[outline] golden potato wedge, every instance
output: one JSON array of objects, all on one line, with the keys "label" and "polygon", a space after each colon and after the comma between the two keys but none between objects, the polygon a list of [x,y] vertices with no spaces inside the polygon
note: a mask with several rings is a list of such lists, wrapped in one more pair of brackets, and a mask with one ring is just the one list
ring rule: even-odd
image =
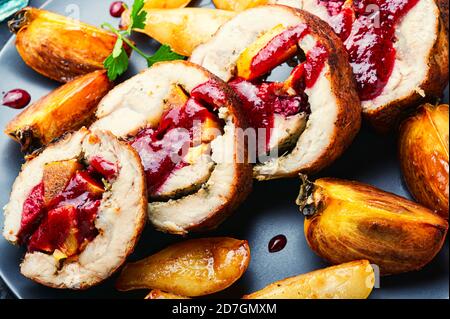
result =
[{"label": "golden potato wedge", "polygon": [[361,183],[330,178],[321,178],[312,183],[303,178],[303,183],[298,200],[301,212],[306,216],[304,228],[305,236],[311,249],[323,258],[334,264],[339,264],[361,259],[366,259],[378,266],[382,275],[396,274],[420,269],[430,262],[440,250],[444,242],[448,229],[448,222],[425,207],[398,196]]},{"label": "golden potato wedge", "polygon": [[261,5],[264,5],[268,3],[268,0],[213,0],[213,2],[216,8],[225,10],[234,11],[238,12],[241,11]]},{"label": "golden potato wedge", "polygon": [[[68,82],[79,76],[104,68],[103,63],[113,50],[117,36],[112,33],[48,11],[27,7],[16,14],[8,24],[11,31],[16,33],[16,47],[24,62],[40,74],[60,82]],[[131,55],[131,49],[126,47],[127,54]]]},{"label": "golden potato wedge", "polygon": [[154,8],[167,9],[182,8],[188,5],[191,1],[192,0],[145,0],[144,9],[152,9]]},{"label": "golden potato wedge", "polygon": [[46,145],[56,138],[61,137],[66,131],[76,130],[85,125],[89,125],[94,118],[97,106],[100,101],[112,87],[112,83],[109,80],[104,70],[99,70],[78,78],[62,86],[36,102],[21,113],[8,123],[4,131],[6,134],[21,144],[22,150],[26,155]]},{"label": "golden potato wedge", "polygon": [[375,276],[374,271],[370,264],[367,260],[360,260],[318,270],[308,273],[284,279],[271,284],[261,290],[243,297],[245,299],[366,299],[370,294],[374,286],[375,280]]},{"label": "golden potato wedge", "polygon": [[179,295],[190,297],[208,295],[223,290],[240,278],[247,268],[250,260],[250,251],[247,241],[223,237],[195,239],[182,242],[172,245],[157,253],[140,261],[127,264],[120,275],[116,284],[117,289],[123,291],[138,289],[158,289]]},{"label": "golden potato wedge", "polygon": [[[182,8],[180,9],[144,9],[147,13],[146,25],[144,30],[137,29],[136,31],[146,34],[162,44],[169,45],[174,52],[186,56],[190,56],[194,48],[203,43],[209,40],[221,25],[235,16],[235,13],[230,11],[204,8]],[[126,10],[123,15],[121,24],[124,29],[129,25],[129,11]]]},{"label": "golden potato wedge", "polygon": [[155,289],[151,291],[144,299],[186,299],[190,299],[187,297],[181,296],[169,293],[167,293],[157,289]]},{"label": "golden potato wedge", "polygon": [[404,178],[409,190],[415,199],[427,207],[437,212],[443,217],[448,219],[449,207],[449,105],[444,105],[434,106],[430,104],[425,104],[419,110],[417,114],[409,118],[401,125],[399,141],[399,154],[401,166]]}]

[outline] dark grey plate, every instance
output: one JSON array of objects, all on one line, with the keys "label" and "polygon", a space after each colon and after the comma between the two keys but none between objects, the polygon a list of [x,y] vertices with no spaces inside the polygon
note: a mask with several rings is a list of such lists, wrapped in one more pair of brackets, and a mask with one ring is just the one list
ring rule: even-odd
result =
[{"label": "dark grey plate", "polygon": [[[309,249],[303,234],[303,219],[294,202],[299,188],[299,180],[291,179],[256,184],[254,191],[241,208],[216,231],[200,236],[229,236],[249,240],[252,258],[249,268],[241,280],[225,291],[212,297],[239,297],[245,293],[253,292],[274,281],[327,266],[324,262]],[[403,196],[409,197],[401,178],[396,155],[396,136],[381,137],[365,127],[346,154],[322,175],[362,181]],[[15,295],[21,298],[142,298],[147,292],[118,293],[113,287],[114,278],[97,287],[81,292],[53,290],[39,285],[21,276],[18,266],[23,255],[24,251],[7,243],[2,237],[0,241],[0,274]],[[449,249],[447,240],[444,248],[434,261],[419,272],[382,278],[379,287],[373,291],[371,298],[449,298]],[[0,54],[0,93],[17,87],[29,90],[34,101],[59,85],[39,75],[26,66],[17,53],[11,39]],[[78,17],[83,21],[96,25],[106,21],[118,24],[117,20],[110,17],[108,11],[110,1],[70,0],[72,1],[49,1],[44,5],[47,9],[63,14]],[[1,133],[0,138],[0,208],[7,203],[12,184],[19,171],[23,161],[18,145]],[[129,260],[135,260],[145,257],[182,238],[159,233],[150,227],[145,230],[136,250]],[[269,240],[277,234],[285,234],[288,239],[287,248],[277,253],[269,253],[267,247]],[[19,112],[2,106],[0,112],[0,127],[3,128],[9,120]],[[155,42],[145,37],[136,36],[137,44],[151,52],[158,46]],[[134,55],[128,76],[134,74],[145,67],[143,60]],[[195,2],[196,5],[209,6],[209,0]],[[444,100],[448,102],[448,89]]]}]

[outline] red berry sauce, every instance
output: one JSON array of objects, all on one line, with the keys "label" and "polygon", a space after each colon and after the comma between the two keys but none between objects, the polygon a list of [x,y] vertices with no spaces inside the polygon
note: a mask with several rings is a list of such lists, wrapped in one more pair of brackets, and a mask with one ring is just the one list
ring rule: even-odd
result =
[{"label": "red berry sauce", "polygon": [[13,89],[5,94],[3,97],[2,104],[9,107],[16,109],[20,109],[26,107],[30,102],[31,98],[30,94],[26,91],[22,89]]},{"label": "red berry sauce", "polygon": [[[281,114],[286,117],[303,112],[310,115],[310,106],[304,90],[313,86],[324,67],[328,54],[325,47],[319,44],[307,52],[305,61],[296,66],[291,74],[290,86],[295,92],[295,96],[286,91],[284,82],[268,82],[262,78],[275,67],[280,60],[277,56],[282,54],[302,39],[309,31],[303,23],[289,28],[276,36],[258,53],[252,61],[252,68],[257,69],[251,73],[261,77],[249,81],[239,78],[232,79],[229,83],[241,100],[244,113],[251,127],[256,129],[258,145],[256,154],[267,153],[274,122],[274,114]],[[258,132],[265,132],[265,138],[258,137]],[[257,130],[264,129],[264,131]]]},{"label": "red berry sauce", "polygon": [[[95,227],[95,222],[102,197],[103,186],[99,179],[104,178],[108,179],[117,174],[117,170],[113,172],[112,167],[117,167],[113,163],[97,158],[97,163],[103,163],[99,170],[95,170],[91,165],[88,169],[77,171],[74,175],[68,182],[63,191],[58,194],[47,204],[44,203],[44,181],[35,186],[31,191],[23,206],[21,225],[18,237],[21,244],[26,244],[29,251],[39,251],[48,253],[52,253],[57,249],[61,248],[70,232],[74,232],[78,249],[77,253],[83,248],[85,243],[93,240],[99,232]],[[102,175],[103,168],[108,166],[110,175],[106,176]],[[93,191],[94,188],[99,191]]]},{"label": "red berry sauce", "polygon": [[217,109],[217,107],[224,104],[227,99],[225,93],[215,81],[211,80],[193,89],[189,98],[183,106],[171,108],[163,114],[162,118],[157,128],[145,128],[134,137],[130,142],[131,146],[138,152],[142,161],[146,175],[149,195],[155,194],[166,181],[173,171],[181,168],[187,165],[182,159],[189,147],[193,146],[194,130],[197,129],[196,123],[202,123],[207,119],[218,122],[219,120],[212,111]]},{"label": "red berry sauce", "polygon": [[287,239],[285,235],[284,235],[281,234],[274,237],[269,241],[268,248],[269,252],[272,253],[278,252],[285,248],[285,247],[287,243]]},{"label": "red berry sauce", "polygon": [[362,101],[371,100],[380,95],[387,83],[394,67],[396,52],[394,46],[396,40],[395,28],[404,16],[417,4],[419,0],[354,0],[351,6],[344,5],[345,0],[332,0],[328,1],[318,0],[319,4],[327,7],[328,11],[332,17],[329,22],[336,32],[344,41],[357,83],[359,95]]}]

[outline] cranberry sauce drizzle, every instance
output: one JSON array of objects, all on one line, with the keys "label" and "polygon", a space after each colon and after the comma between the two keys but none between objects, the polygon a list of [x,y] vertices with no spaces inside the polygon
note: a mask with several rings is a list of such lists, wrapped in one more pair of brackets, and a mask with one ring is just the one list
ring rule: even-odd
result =
[{"label": "cranberry sauce drizzle", "polygon": [[310,113],[307,95],[303,91],[292,96],[283,92],[283,83],[277,82],[251,82],[240,78],[236,78],[229,83],[240,99],[242,104],[242,110],[249,123],[250,127],[256,129],[258,134],[258,129],[264,129],[265,135],[264,141],[259,135],[257,138],[258,144],[262,146],[263,153],[267,152],[267,148],[269,143],[274,121],[274,114],[281,114],[287,117],[301,112]]},{"label": "cranberry sauce drizzle", "polygon": [[29,239],[28,238],[32,232],[34,232],[39,225],[45,212],[44,205],[44,184],[41,182],[32,189],[29,195],[24,202],[22,211],[21,226],[18,235],[20,245]]},{"label": "cranberry sauce drizzle", "polygon": [[[262,144],[266,147],[261,149],[267,152],[274,121],[274,114],[280,114],[286,117],[294,115],[303,112],[309,115],[311,111],[307,96],[304,90],[313,86],[318,78],[324,67],[328,55],[325,46],[318,44],[307,52],[305,61],[294,68],[289,79],[289,87],[295,91],[295,95],[288,94],[285,87],[286,83],[280,82],[249,81],[239,78],[232,80],[229,84],[237,94],[242,103],[244,113],[249,121],[250,126],[256,129],[264,129],[265,137]],[[256,140],[261,141],[261,137],[258,136]]]},{"label": "cranberry sauce drizzle", "polygon": [[13,89],[6,93],[3,97],[2,104],[9,107],[16,109],[21,109],[27,106],[30,102],[31,98],[30,94],[26,91],[22,89]]},{"label": "cranberry sauce drizzle", "polygon": [[268,245],[268,249],[270,253],[274,253],[280,251],[285,247],[287,243],[287,237],[281,234],[274,237],[270,240]]},{"label": "cranberry sauce drizzle", "polygon": [[332,0],[328,1],[318,0],[319,4],[327,7],[328,11],[332,16],[330,23],[336,32],[344,41],[356,79],[360,97],[363,101],[373,99],[381,94],[391,75],[394,67],[396,51],[393,44],[396,40],[395,33],[395,28],[404,16],[417,4],[419,0],[353,0],[352,5],[344,5],[344,0]]},{"label": "cranberry sauce drizzle", "polygon": [[194,131],[199,128],[195,125],[203,123],[207,118],[217,122],[219,121],[215,114],[203,105],[211,106],[213,110],[225,103],[226,99],[225,93],[215,81],[211,80],[198,86],[191,91],[191,95],[185,104],[179,107],[174,107],[165,112],[162,117],[157,128],[146,128],[139,132],[130,142],[131,146],[138,152],[142,161],[146,175],[149,195],[155,194],[165,182],[174,170],[179,169],[188,165],[183,160],[183,156],[190,146],[194,145]]},{"label": "cranberry sauce drizzle", "polygon": [[[44,202],[45,180],[34,187],[24,203],[19,238],[21,244],[27,244],[29,251],[40,251],[51,253],[56,249],[62,247],[70,231],[74,235],[76,240],[74,253],[78,253],[85,243],[94,239],[98,232],[94,224],[101,201],[104,187],[98,180],[102,178],[110,180],[117,174],[117,170],[113,170],[114,164],[97,157],[95,161],[85,170],[77,171],[69,180],[63,190],[59,193],[46,204]],[[108,175],[103,175],[102,171],[106,171]]]},{"label": "cranberry sauce drizzle", "polygon": [[286,61],[290,56],[290,54],[286,55],[286,53],[290,51],[291,48],[295,48],[297,44],[308,32],[308,27],[304,24],[298,24],[287,29],[276,36],[270,41],[253,57],[251,64],[252,74],[256,75],[256,77],[262,76],[270,71],[280,64]]}]

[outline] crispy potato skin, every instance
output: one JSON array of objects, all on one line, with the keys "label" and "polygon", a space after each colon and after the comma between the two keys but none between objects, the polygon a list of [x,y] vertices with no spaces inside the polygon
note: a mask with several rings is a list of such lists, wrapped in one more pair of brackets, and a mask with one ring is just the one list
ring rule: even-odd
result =
[{"label": "crispy potato skin", "polygon": [[[9,24],[11,30],[16,33],[16,48],[26,64],[37,72],[49,78],[63,83],[68,82],[79,76],[104,68],[103,61],[111,54],[117,37],[112,33],[44,10],[28,7],[19,12]],[[131,50],[127,47],[127,54],[131,55]]]},{"label": "crispy potato skin", "polygon": [[308,273],[284,279],[271,284],[259,291],[243,297],[243,299],[366,299],[370,294],[374,286],[375,280],[374,271],[370,264],[367,260],[360,260],[318,270]]},{"label": "crispy potato skin", "polygon": [[216,8],[219,9],[227,10],[232,11],[237,11],[237,12],[241,11],[261,5],[265,5],[269,1],[265,0],[213,0],[213,2]]},{"label": "crispy potato skin", "polygon": [[62,86],[36,102],[21,113],[8,123],[4,131],[9,136],[21,144],[23,153],[28,154],[50,143],[51,141],[69,131],[76,130],[85,125],[89,125],[95,117],[95,113],[98,103],[112,87],[112,83],[109,80],[104,70],[100,70],[80,77]]},{"label": "crispy potato skin", "polygon": [[[159,42],[170,46],[174,52],[186,56],[190,56],[193,50],[199,45],[209,40],[221,25],[235,16],[235,13],[230,11],[204,8],[184,8],[180,9],[144,9],[147,13],[146,25],[144,30],[135,30],[149,36]],[[122,16],[122,25],[125,29],[129,23],[129,12],[127,9]]]},{"label": "crispy potato skin", "polygon": [[167,293],[157,289],[155,289],[151,291],[144,299],[152,300],[155,299],[190,299],[190,298],[182,296],[176,295],[169,293]]},{"label": "crispy potato skin", "polygon": [[417,114],[407,119],[402,125],[400,130],[399,145],[399,154],[402,171],[409,190],[415,199],[427,207],[438,212],[443,217],[448,219],[449,201],[449,109],[448,105],[440,105],[434,108],[431,104],[426,104],[420,108]]},{"label": "crispy potato skin", "polygon": [[117,289],[124,291],[135,289],[158,289],[182,296],[201,296],[220,291],[228,287],[241,277],[247,268],[250,260],[250,251],[247,241],[221,237],[211,238],[189,240],[172,245],[153,255],[135,263],[130,263],[125,266],[116,284]]},{"label": "crispy potato skin", "polygon": [[433,102],[440,97],[443,91],[448,84],[449,78],[449,51],[448,32],[442,18],[440,18],[436,33],[438,35],[434,46],[430,52],[428,59],[428,73],[424,81],[419,87],[425,92],[426,96],[422,97],[419,93],[415,92],[409,95],[385,105],[382,107],[372,111],[368,111],[363,113],[364,118],[373,126],[376,131],[385,134],[398,127],[408,110],[416,108],[422,103],[428,101]]},{"label": "crispy potato skin", "polygon": [[382,275],[395,274],[420,269],[431,261],[442,247],[448,228],[448,222],[426,208],[393,194],[382,191],[371,186],[355,182],[328,178],[324,178],[316,181],[310,189],[310,195],[300,194],[299,203],[304,213],[309,215],[305,220],[305,236],[311,249],[323,258],[334,264],[338,264],[364,258],[377,265]]}]

